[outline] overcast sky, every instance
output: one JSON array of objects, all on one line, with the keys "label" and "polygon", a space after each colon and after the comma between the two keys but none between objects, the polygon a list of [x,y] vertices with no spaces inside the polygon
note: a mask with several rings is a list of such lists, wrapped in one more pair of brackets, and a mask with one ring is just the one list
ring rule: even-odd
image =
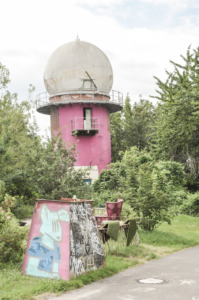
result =
[{"label": "overcast sky", "polygon": [[[35,95],[45,91],[43,80],[43,75],[48,59],[54,50],[65,43],[75,40],[78,34],[80,40],[89,42],[95,45],[105,52],[112,64],[114,77],[113,89],[120,91],[126,96],[127,91],[130,95],[132,103],[138,100],[140,95],[146,98],[155,94],[156,85],[153,75],[165,80],[165,69],[172,70],[169,60],[181,62],[180,55],[185,54],[189,44],[194,48],[199,47],[199,0],[193,0],[64,0],[0,0],[1,8],[0,26],[1,30],[0,43],[0,60],[10,71],[11,83],[8,89],[17,93],[20,101],[28,98],[28,85],[33,84],[36,88]],[[49,128],[49,118],[42,116],[38,118],[41,128]]]}]

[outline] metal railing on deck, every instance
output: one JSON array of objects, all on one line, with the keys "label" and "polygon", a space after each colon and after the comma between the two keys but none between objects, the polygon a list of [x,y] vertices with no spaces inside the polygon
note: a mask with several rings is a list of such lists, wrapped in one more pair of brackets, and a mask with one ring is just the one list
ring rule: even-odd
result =
[{"label": "metal railing on deck", "polygon": [[[47,92],[45,92],[38,94],[36,97],[36,107],[37,109],[41,107],[48,106],[50,103],[49,99],[50,97]],[[120,104],[118,105],[123,106],[123,94],[120,92],[113,90],[112,90],[110,94],[110,98],[109,102],[111,102],[115,104]],[[86,100],[85,95],[86,94],[81,94],[85,97],[82,99]],[[87,100],[91,100],[90,95],[89,95]],[[93,101],[99,101],[93,97]],[[62,100],[59,101],[62,102]],[[106,103],[105,100],[104,103]],[[79,95],[81,95],[80,93]]]},{"label": "metal railing on deck", "polygon": [[118,104],[122,106],[123,106],[123,95],[122,93],[118,91],[112,90],[111,93],[110,98],[110,102],[113,102]]},{"label": "metal railing on deck", "polygon": [[39,94],[36,96],[36,107],[37,109],[44,106],[49,105],[50,101],[49,100],[49,96],[47,92],[43,92]]},{"label": "metal railing on deck", "polygon": [[75,118],[71,120],[71,132],[81,130],[98,130],[99,132],[100,127],[100,123],[99,118],[86,118],[86,119],[82,117],[75,117]]}]

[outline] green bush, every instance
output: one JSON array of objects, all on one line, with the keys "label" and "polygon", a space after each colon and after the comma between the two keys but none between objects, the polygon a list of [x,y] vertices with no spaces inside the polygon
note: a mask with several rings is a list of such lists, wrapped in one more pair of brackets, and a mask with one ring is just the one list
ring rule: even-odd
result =
[{"label": "green bush", "polygon": [[173,200],[173,204],[178,207],[180,207],[187,201],[189,193],[185,190],[183,189],[179,189],[181,190],[174,191],[172,195]]},{"label": "green bush", "polygon": [[87,173],[89,168],[85,170],[79,169],[77,170],[73,167],[76,160],[76,153],[75,144],[70,146],[65,143],[59,134],[51,140],[49,139],[46,141],[38,152],[38,160],[37,164],[32,172],[32,185],[35,185],[34,190],[38,193],[40,198],[45,199],[51,199],[49,200],[59,199],[62,197],[67,198],[71,198],[74,194],[80,199],[89,199],[91,196],[90,190],[90,186],[83,182],[83,178],[86,178]]},{"label": "green bush", "polygon": [[4,200],[5,193],[6,191],[5,184],[1,179],[0,182],[0,202]]},{"label": "green bush", "polygon": [[183,210],[184,205],[186,204],[188,200],[188,196],[189,194],[186,190],[182,188],[182,189],[175,191],[173,191],[173,193],[171,195],[173,205],[172,208],[174,213],[175,211],[176,215],[179,214],[183,213],[184,214],[185,212]]},{"label": "green bush", "polygon": [[188,215],[195,216],[199,216],[199,192],[197,192],[193,194],[189,193],[187,195],[187,200],[182,204],[181,208],[181,212]]},{"label": "green bush", "polygon": [[105,206],[106,204],[106,202],[117,202],[117,199],[120,198],[121,198],[121,194],[118,192],[111,190],[105,190],[100,193],[94,192],[93,194],[94,206],[98,207],[101,206]]},{"label": "green bush", "polygon": [[172,209],[172,199],[171,195],[172,191],[172,186],[168,180],[164,170],[161,170],[153,164],[147,164],[147,163],[140,166],[138,174],[138,185],[137,196],[134,202],[135,207],[139,214],[142,220],[141,225],[146,230],[152,231],[156,227],[162,222],[165,221],[169,223],[174,215],[174,211]]},{"label": "green bush", "polygon": [[0,263],[5,263],[9,262],[16,263],[21,262],[26,248],[28,232],[27,229],[28,228],[20,227],[16,219],[10,211],[6,212],[0,206]]},{"label": "green bush", "polygon": [[93,187],[94,192],[100,193],[108,190],[112,190],[117,191],[119,186],[120,178],[120,176],[121,164],[117,162],[118,163],[114,163],[114,168],[112,168],[105,170],[102,171],[98,179],[94,182]]},{"label": "green bush", "polygon": [[16,218],[20,220],[32,217],[34,208],[34,205],[24,205],[24,204],[20,206],[18,205],[17,205],[11,210],[13,214],[14,214]]},{"label": "green bush", "polygon": [[123,202],[121,215],[122,219],[126,219],[134,217],[138,216],[137,215],[136,213],[130,205],[129,203],[125,202]]},{"label": "green bush", "polygon": [[186,197],[178,194],[178,200],[175,199],[175,193],[178,191],[183,190],[183,186],[186,182],[186,177],[181,164],[176,162],[168,161],[156,161],[151,153],[144,150],[140,151],[137,147],[133,147],[126,151],[121,161],[110,165],[110,169],[103,171],[94,185],[95,197],[100,203],[110,201],[108,198],[114,198],[116,194],[132,207],[133,211],[140,217],[142,218],[142,225],[144,229],[151,231],[161,223],[165,221],[169,223],[177,211],[176,207],[180,201],[179,197]]}]

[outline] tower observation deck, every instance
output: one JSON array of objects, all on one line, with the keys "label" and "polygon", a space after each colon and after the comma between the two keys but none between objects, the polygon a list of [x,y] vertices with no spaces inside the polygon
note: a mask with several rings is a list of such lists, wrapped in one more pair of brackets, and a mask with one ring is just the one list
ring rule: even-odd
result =
[{"label": "tower observation deck", "polygon": [[41,93],[37,95],[36,100],[36,108],[38,112],[45,114],[50,115],[51,108],[58,106],[62,106],[76,104],[74,103],[88,104],[92,104],[106,106],[110,113],[116,112],[122,110],[123,106],[123,94],[120,92],[113,90],[112,89],[109,96],[106,96],[93,93],[89,93],[68,94],[60,95],[52,97],[46,92]]}]

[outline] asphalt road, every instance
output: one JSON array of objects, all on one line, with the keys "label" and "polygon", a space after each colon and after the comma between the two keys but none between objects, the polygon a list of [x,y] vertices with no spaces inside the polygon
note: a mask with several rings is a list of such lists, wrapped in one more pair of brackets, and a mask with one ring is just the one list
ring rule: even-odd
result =
[{"label": "asphalt road", "polygon": [[[117,274],[109,278],[105,279],[99,281],[83,287],[83,288],[69,292],[57,297],[55,296],[48,296],[47,300],[127,300],[199,300],[199,245],[167,256],[163,258],[149,262],[143,265],[132,268]],[[142,284],[139,280],[144,280]]]}]

